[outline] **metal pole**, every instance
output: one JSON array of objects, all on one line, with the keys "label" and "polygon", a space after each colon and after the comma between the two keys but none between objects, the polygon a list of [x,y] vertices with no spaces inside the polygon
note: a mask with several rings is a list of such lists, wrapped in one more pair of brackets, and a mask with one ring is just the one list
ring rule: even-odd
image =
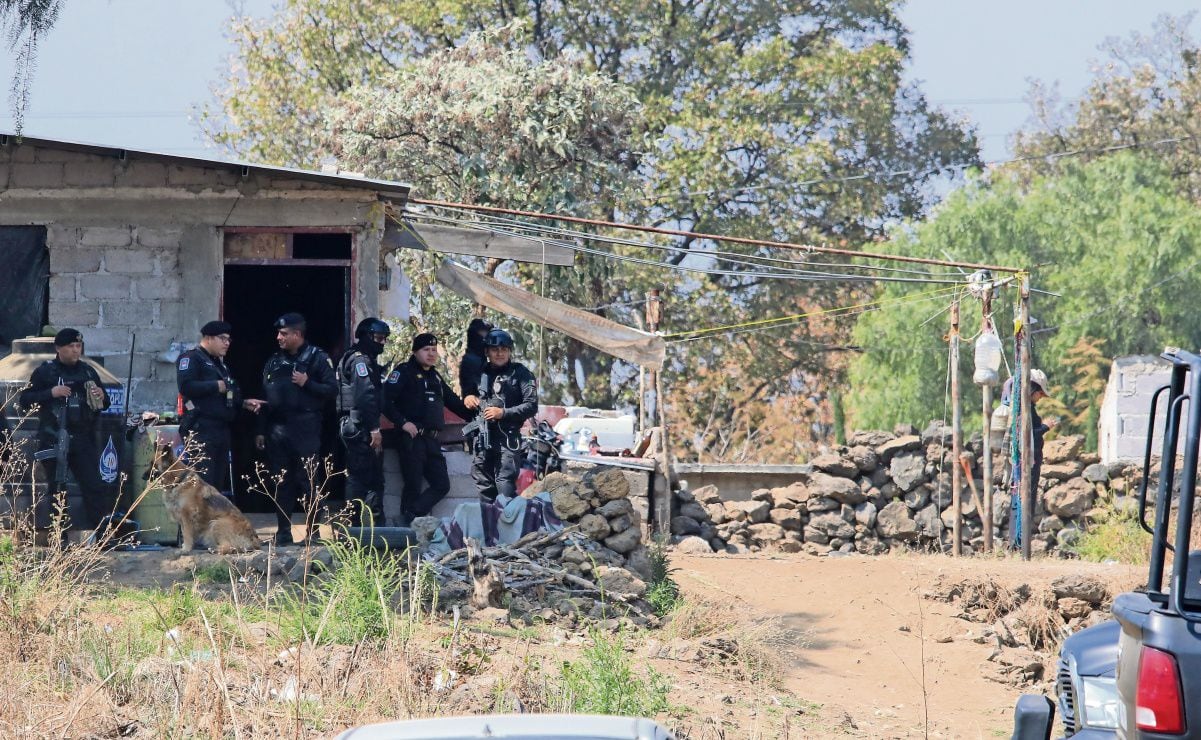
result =
[{"label": "metal pole", "polygon": [[982,385],[983,403],[983,455],[982,464],[983,486],[983,505],[984,511],[979,512],[983,530],[983,547],[985,552],[991,552],[993,548],[993,530],[992,513],[993,509],[992,494],[992,462],[991,437],[992,385]]},{"label": "metal pole", "polygon": [[961,449],[961,407],[959,373],[960,335],[959,337],[960,306],[957,296],[951,306],[950,353],[950,378],[952,413],[952,503],[953,511],[952,540],[952,554],[956,556],[962,555],[961,475],[959,462]]},{"label": "metal pole", "polygon": [[1035,482],[1030,479],[1033,466],[1033,447],[1031,418],[1032,408],[1029,377],[1031,359],[1029,325],[1029,304],[1030,292],[1028,274],[1021,277],[1019,307],[1020,337],[1019,345],[1020,365],[1017,397],[1020,401],[1020,474],[1019,491],[1021,503],[1021,540],[1022,558],[1029,561],[1031,554],[1031,540],[1033,529]]}]

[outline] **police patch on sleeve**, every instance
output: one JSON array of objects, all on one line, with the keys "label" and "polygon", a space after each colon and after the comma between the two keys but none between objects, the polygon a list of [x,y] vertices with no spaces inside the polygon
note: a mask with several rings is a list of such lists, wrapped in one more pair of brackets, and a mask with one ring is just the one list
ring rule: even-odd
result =
[{"label": "police patch on sleeve", "polygon": [[190,357],[184,357],[179,360],[179,370],[185,371],[189,368],[190,362]]},{"label": "police patch on sleeve", "polygon": [[399,378],[400,374],[398,370],[394,370],[389,376],[387,382],[391,384],[397,383]]},{"label": "police patch on sleeve", "polygon": [[355,364],[355,368],[356,374],[360,377],[368,377],[369,371],[365,363],[360,362]]}]

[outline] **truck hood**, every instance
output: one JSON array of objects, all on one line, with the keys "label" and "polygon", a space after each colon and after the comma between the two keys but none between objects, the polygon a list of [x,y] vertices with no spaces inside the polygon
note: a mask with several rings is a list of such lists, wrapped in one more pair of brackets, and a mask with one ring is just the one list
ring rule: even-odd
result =
[{"label": "truck hood", "polygon": [[1091,676],[1114,677],[1116,673],[1118,646],[1122,626],[1115,620],[1107,620],[1106,622],[1084,629],[1070,636],[1065,640],[1061,650],[1061,656],[1075,658],[1076,672],[1082,676]]}]

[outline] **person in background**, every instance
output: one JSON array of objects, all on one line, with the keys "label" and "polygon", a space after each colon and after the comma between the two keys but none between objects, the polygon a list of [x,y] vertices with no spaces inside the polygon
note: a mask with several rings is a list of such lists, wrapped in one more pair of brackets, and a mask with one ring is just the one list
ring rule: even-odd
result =
[{"label": "person in background", "polygon": [[332,361],[325,351],[308,343],[305,337],[306,325],[304,317],[297,313],[286,313],[276,321],[278,351],[264,364],[263,385],[266,398],[266,411],[255,446],[267,452],[269,468],[273,476],[282,477],[276,495],[278,529],[273,541],[280,546],[295,544],[291,519],[300,501],[304,500],[310,504],[306,512],[306,537],[312,536],[317,508],[314,498],[321,441],[322,412],[338,392],[338,383]]},{"label": "person in background", "polygon": [[241,408],[258,413],[263,401],[256,399],[244,399],[224,360],[230,348],[232,327],[225,321],[210,321],[201,328],[201,336],[198,346],[184,353],[177,362],[177,384],[184,411],[179,433],[194,456],[194,468],[201,478],[219,490],[226,491],[227,473],[230,468],[231,426]]},{"label": "person in background", "polygon": [[475,318],[470,322],[466,335],[466,348],[459,365],[458,376],[460,394],[464,399],[477,396],[479,387],[479,377],[487,361],[485,351],[484,340],[494,326],[481,318]]},{"label": "person in background", "polygon": [[1045,434],[1059,424],[1057,419],[1050,419],[1044,422],[1037,410],[1037,403],[1045,398],[1049,398],[1049,382],[1045,372],[1038,369],[1030,369],[1031,426],[1033,439],[1033,463],[1031,473],[1031,482],[1036,487],[1040,478],[1043,459],[1044,442]]}]

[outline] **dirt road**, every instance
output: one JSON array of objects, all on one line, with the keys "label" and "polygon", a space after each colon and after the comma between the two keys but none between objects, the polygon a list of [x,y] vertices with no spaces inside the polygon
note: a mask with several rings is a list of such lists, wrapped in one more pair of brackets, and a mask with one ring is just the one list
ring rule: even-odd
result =
[{"label": "dirt road", "polygon": [[774,556],[675,556],[676,578],[685,592],[737,599],[756,612],[777,617],[795,634],[796,647],[784,685],[799,698],[822,705],[822,716],[847,718],[830,727],[830,734],[877,738],[939,737],[944,738],[1007,738],[1011,730],[1012,706],[1020,691],[985,678],[982,669],[992,648],[970,640],[984,626],[956,619],[954,606],[920,597],[942,578],[951,581],[990,574],[1007,585],[1045,583],[1062,574],[1089,572],[1120,589],[1136,582],[1142,568],[1058,560],[1026,562],[1008,558],[952,558],[934,555],[823,558],[800,555]]}]

